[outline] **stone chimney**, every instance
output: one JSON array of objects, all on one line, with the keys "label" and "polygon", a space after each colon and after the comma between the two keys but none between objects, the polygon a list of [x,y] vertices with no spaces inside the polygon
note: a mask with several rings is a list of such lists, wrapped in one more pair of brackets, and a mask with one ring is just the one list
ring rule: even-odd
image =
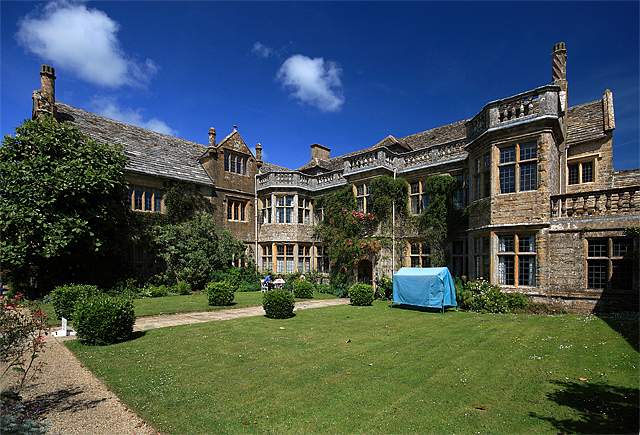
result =
[{"label": "stone chimney", "polygon": [[260,143],[257,143],[256,148],[256,162],[258,169],[262,166],[262,147]]},{"label": "stone chimney", "polygon": [[40,74],[41,78],[41,90],[32,91],[33,104],[32,117],[34,119],[48,114],[54,117],[56,116],[55,97],[55,71],[53,67],[46,65],[42,65]]},{"label": "stone chimney", "polygon": [[567,54],[564,41],[554,45],[552,55],[552,84],[561,86],[560,99],[562,112],[566,111],[568,102],[568,83],[566,77],[566,72]]},{"label": "stone chimney", "polygon": [[330,158],[330,150],[329,148],[319,144],[312,144],[311,146],[310,144],[311,150],[311,160],[315,159],[326,160],[328,161]]},{"label": "stone chimney", "polygon": [[216,133],[215,128],[211,127],[209,130],[209,148],[214,148],[216,145]]},{"label": "stone chimney", "polygon": [[606,131],[615,130],[615,119],[612,93],[608,88],[603,95],[603,100],[604,126],[604,130]]}]

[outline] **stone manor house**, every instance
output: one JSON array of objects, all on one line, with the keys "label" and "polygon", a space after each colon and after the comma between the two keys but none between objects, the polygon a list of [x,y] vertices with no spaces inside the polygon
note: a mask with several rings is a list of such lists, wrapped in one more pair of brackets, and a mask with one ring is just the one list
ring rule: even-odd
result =
[{"label": "stone manor house", "polygon": [[[565,45],[561,42],[552,48],[552,83],[488,103],[472,118],[400,138],[389,136],[365,149],[333,158],[328,147],[313,143],[309,163],[295,170],[263,162],[259,143],[254,156],[236,128],[219,141],[213,128],[208,129],[208,144],[199,144],[119,122],[55,101],[55,69],[44,64],[41,71],[41,89],[33,92],[33,117],[46,113],[73,124],[96,141],[124,144],[128,158],[127,179],[131,188],[125,200],[135,211],[164,212],[163,191],[167,179],[189,183],[216,205],[215,221],[247,244],[247,256],[254,258],[259,269],[280,273],[328,271],[329,260],[320,241],[313,238],[313,229],[322,215],[313,206],[313,199],[351,183],[361,212],[369,211],[369,182],[380,175],[405,177],[410,187],[410,212],[418,215],[426,206],[428,199],[422,183],[433,174],[449,174],[460,181],[453,201],[456,208],[472,207],[469,222],[446,247],[448,266],[453,274],[489,280],[508,292],[521,292],[541,301],[561,303],[568,308],[588,310],[603,306],[638,306],[638,260],[628,260],[632,251],[638,251],[639,238],[624,230],[640,224],[640,169],[615,171],[612,165],[612,145],[615,122],[612,92],[605,90],[602,99],[574,107],[568,107]],[[358,280],[371,283],[382,274],[389,276],[401,266],[429,267],[429,240],[406,237],[395,242],[403,244],[404,252],[392,266],[390,249],[358,264]],[[151,275],[161,270],[143,246],[133,245],[127,255],[140,275]]]}]

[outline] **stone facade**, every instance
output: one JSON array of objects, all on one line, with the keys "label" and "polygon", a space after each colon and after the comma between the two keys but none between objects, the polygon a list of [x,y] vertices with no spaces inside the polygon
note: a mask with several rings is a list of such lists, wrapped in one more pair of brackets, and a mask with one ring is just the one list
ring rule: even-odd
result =
[{"label": "stone facade", "polygon": [[[328,147],[313,143],[309,164],[294,170],[262,162],[260,143],[254,157],[234,125],[233,131],[217,144],[215,130],[210,128],[208,145],[197,144],[103,118],[55,101],[55,79],[53,68],[43,66],[41,90],[34,92],[34,117],[46,112],[73,123],[96,140],[125,143],[130,160],[127,179],[143,193],[131,192],[132,207],[154,212],[146,206],[162,193],[158,190],[165,180],[179,180],[192,184],[216,205],[215,221],[247,244],[249,257],[254,258],[259,269],[281,273],[316,271],[327,272],[328,262],[322,246],[314,237],[313,229],[321,217],[313,207],[313,199],[351,183],[361,211],[367,211],[368,182],[381,175],[401,176],[409,182],[412,214],[420,214],[427,200],[421,184],[432,175],[449,174],[461,181],[454,202],[456,208],[470,207],[468,228],[461,228],[446,247],[450,269],[454,274],[490,280],[507,292],[522,292],[536,300],[560,304],[581,311],[605,308],[638,307],[638,265],[628,259],[630,251],[638,251],[639,238],[624,231],[640,222],[640,170],[615,171],[612,164],[615,121],[612,93],[606,89],[601,100],[568,108],[568,86],[566,76],[566,49],[563,42],[553,46],[551,84],[489,103],[473,118],[401,138],[389,136],[369,148],[332,158]],[[429,265],[428,240],[406,235],[398,240],[402,247],[400,256],[386,250],[358,265],[358,280],[373,282],[382,274],[390,275],[401,266]],[[156,211],[163,211],[161,200]]]}]

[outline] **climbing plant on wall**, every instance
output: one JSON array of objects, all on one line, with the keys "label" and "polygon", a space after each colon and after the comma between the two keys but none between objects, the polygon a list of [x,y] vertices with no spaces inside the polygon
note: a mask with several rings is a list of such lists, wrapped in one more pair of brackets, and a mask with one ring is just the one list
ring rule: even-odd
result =
[{"label": "climbing plant on wall", "polygon": [[458,186],[458,180],[448,175],[435,175],[428,178],[424,184],[422,189],[426,189],[430,199],[429,204],[419,217],[418,222],[419,231],[429,239],[431,246],[431,265],[435,267],[446,266],[446,260],[444,250],[445,244],[452,231],[455,223],[459,218],[460,213],[458,213],[453,209],[452,196],[454,191]]},{"label": "climbing plant on wall", "polygon": [[362,213],[355,211],[356,201],[352,185],[348,184],[338,191],[315,199],[314,204],[315,209],[323,209],[323,219],[316,228],[316,236],[324,242],[330,258],[330,277],[333,284],[348,284],[353,280],[354,270],[360,260],[374,256],[381,248],[379,242],[372,237],[377,227],[378,221],[372,213]]}]

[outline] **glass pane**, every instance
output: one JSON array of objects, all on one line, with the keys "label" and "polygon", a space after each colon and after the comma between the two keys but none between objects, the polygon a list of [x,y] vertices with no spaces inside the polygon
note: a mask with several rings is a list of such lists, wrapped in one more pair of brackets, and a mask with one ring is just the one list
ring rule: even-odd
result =
[{"label": "glass pane", "polygon": [[419,255],[420,253],[420,244],[418,243],[412,243],[411,246],[411,255]]},{"label": "glass pane", "polygon": [[533,159],[537,158],[537,143],[535,142],[528,142],[530,143],[521,144],[520,147],[520,160],[526,160]]},{"label": "glass pane", "polygon": [[500,167],[499,170],[500,193],[511,193],[515,192],[515,166],[508,166],[506,167]]},{"label": "glass pane", "polygon": [[523,235],[519,236],[519,252],[535,252],[535,236],[533,235]]},{"label": "glass pane", "polygon": [[502,148],[500,150],[500,161],[499,159],[500,164],[515,162],[515,146],[510,147]]},{"label": "glass pane", "polygon": [[410,184],[411,190],[411,194],[415,194],[419,193],[419,183],[417,182]]},{"label": "glass pane", "polygon": [[522,286],[535,286],[535,256],[528,256],[522,257],[522,255],[519,259],[519,275],[518,284]]},{"label": "glass pane", "polygon": [[159,212],[161,212],[162,196],[162,192],[158,190],[155,191],[154,200],[154,211]]},{"label": "glass pane", "polygon": [[532,163],[530,164],[524,164],[520,165],[520,191],[528,191],[537,189],[537,163]]},{"label": "glass pane", "polygon": [[568,184],[571,185],[578,184],[579,180],[579,166],[578,164],[568,165]]},{"label": "glass pane", "polygon": [[588,263],[588,288],[593,289],[603,289],[606,287],[607,277],[607,270],[608,260],[589,260]]},{"label": "glass pane", "polygon": [[608,257],[608,252],[607,245],[608,239],[593,239],[588,241],[588,257]]},{"label": "glass pane", "polygon": [[499,259],[498,272],[499,284],[504,285],[514,285],[514,256],[500,256]]},{"label": "glass pane", "polygon": [[356,195],[359,196],[363,196],[364,194],[364,185],[357,185],[356,188]]},{"label": "glass pane", "polygon": [[277,245],[277,255],[281,255],[280,256],[284,255],[284,245]]},{"label": "glass pane", "polygon": [[145,192],[144,196],[144,200],[145,208],[144,206],[145,211],[151,211],[152,207],[152,193],[151,189],[146,189]]},{"label": "glass pane", "polygon": [[613,257],[622,257],[628,252],[632,251],[632,239],[613,239]]},{"label": "glass pane", "polygon": [[508,235],[506,236],[500,236],[499,239],[499,252],[514,252],[514,236],[512,235]]},{"label": "glass pane", "polygon": [[134,206],[136,210],[142,210],[142,199],[143,193],[141,188],[136,188],[135,191],[135,201]]},{"label": "glass pane", "polygon": [[582,163],[582,183],[594,182],[593,181],[593,162],[586,162]]}]

